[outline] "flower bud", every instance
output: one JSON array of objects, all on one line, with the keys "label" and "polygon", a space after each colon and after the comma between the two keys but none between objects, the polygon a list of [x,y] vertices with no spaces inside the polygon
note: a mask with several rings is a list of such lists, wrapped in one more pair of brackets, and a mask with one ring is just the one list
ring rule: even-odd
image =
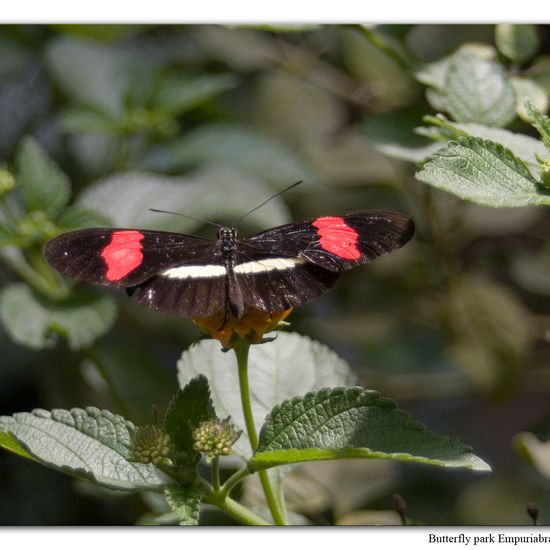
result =
[{"label": "flower bud", "polygon": [[130,450],[130,455],[129,460],[134,462],[149,463],[157,465],[163,463],[170,463],[168,456],[172,450],[172,447],[169,435],[159,426],[151,424],[139,427],[133,435]]},{"label": "flower bud", "polygon": [[228,455],[232,453],[232,445],[237,441],[243,430],[237,430],[229,418],[222,420],[217,419],[204,421],[200,423],[193,433],[193,437],[195,441],[194,448],[199,451],[205,453],[209,459],[222,455]]}]

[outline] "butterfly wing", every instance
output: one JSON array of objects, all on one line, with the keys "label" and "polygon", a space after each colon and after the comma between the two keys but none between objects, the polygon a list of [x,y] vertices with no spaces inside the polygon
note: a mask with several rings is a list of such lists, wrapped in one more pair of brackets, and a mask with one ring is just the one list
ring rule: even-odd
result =
[{"label": "butterfly wing", "polygon": [[371,261],[404,245],[414,234],[414,223],[406,216],[390,211],[361,211],[342,216],[329,216],[281,226],[259,233],[240,242],[238,261],[235,266],[237,281],[242,293],[244,305],[268,311],[279,311],[311,301],[331,288],[344,270]]},{"label": "butterfly wing", "polygon": [[405,215],[396,212],[368,210],[351,213],[343,216],[329,216],[321,217],[299,223],[283,225],[257,234],[244,241],[249,247],[272,251],[276,254],[284,254],[300,258],[331,271],[342,271],[368,262],[399,248],[408,242],[414,234],[414,222]]},{"label": "butterfly wing", "polygon": [[75,279],[92,283],[127,289],[137,301],[157,311],[189,317],[206,316],[225,305],[225,271],[219,246],[214,241],[195,236],[169,232],[128,229],[105,229],[98,228],[79,230],[63,234],[46,243],[44,254],[49,263],[60,272]]}]

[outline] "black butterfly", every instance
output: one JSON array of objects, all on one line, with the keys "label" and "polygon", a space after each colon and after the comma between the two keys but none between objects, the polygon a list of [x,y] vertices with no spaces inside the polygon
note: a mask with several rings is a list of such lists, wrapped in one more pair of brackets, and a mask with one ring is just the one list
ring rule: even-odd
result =
[{"label": "black butterfly", "polygon": [[69,232],[50,240],[45,247],[45,255],[49,263],[59,271],[78,280],[125,289],[140,303],[160,312],[194,318],[205,317],[225,307],[237,318],[248,308],[272,312],[281,311],[313,300],[331,288],[346,269],[371,261],[404,245],[414,234],[414,223],[406,216],[395,212],[367,210],[339,216],[329,216],[278,226],[239,241],[235,228],[221,227],[217,241],[186,234],[147,230],[94,228]]}]

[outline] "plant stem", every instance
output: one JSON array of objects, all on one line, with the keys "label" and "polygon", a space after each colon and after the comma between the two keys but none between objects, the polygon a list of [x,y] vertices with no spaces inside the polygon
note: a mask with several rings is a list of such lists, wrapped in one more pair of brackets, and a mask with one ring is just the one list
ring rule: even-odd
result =
[{"label": "plant stem", "polygon": [[[250,344],[248,340],[245,339],[236,341],[234,348],[237,360],[242,407],[246,426],[253,453],[255,451],[259,442],[253,417],[248,377],[248,363]],[[275,493],[267,472],[266,470],[258,472],[267,503],[274,520],[277,525],[286,525],[287,523],[284,513]]]},{"label": "plant stem", "polygon": [[245,467],[237,471],[227,479],[223,485],[220,490],[220,495],[224,496],[228,496],[234,486],[238,484],[241,480],[250,475],[249,469]]},{"label": "plant stem", "polygon": [[242,524],[246,525],[263,526],[272,525],[231,498],[225,497],[221,498],[213,493],[206,493],[203,498],[203,502],[215,505],[226,512]]},{"label": "plant stem", "polygon": [[217,456],[212,459],[211,466],[211,479],[214,492],[218,493],[220,490],[220,486],[219,463],[219,456]]}]

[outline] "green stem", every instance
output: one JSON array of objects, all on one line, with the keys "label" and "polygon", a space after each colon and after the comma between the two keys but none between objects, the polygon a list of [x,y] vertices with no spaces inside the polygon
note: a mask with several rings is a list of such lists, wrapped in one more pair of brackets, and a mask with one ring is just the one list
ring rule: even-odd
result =
[{"label": "green stem", "polygon": [[212,493],[206,493],[203,498],[203,502],[215,505],[226,512],[234,518],[240,523],[245,525],[264,526],[272,525],[271,524],[230,498],[226,497],[220,498],[219,496]]},{"label": "green stem", "polygon": [[377,31],[361,25],[354,24],[350,26],[359,32],[376,47],[385,53],[400,65],[403,69],[411,69],[411,63],[404,52],[398,50],[394,47]]},{"label": "green stem", "polygon": [[232,475],[228,478],[219,491],[221,496],[228,496],[232,489],[241,481],[250,474],[250,472],[247,467],[246,467],[237,471]]},{"label": "green stem", "polygon": [[211,466],[211,479],[214,492],[219,493],[220,489],[220,485],[219,464],[219,456],[217,456],[212,459]]},{"label": "green stem", "polygon": [[[248,340],[245,339],[236,341],[234,348],[237,360],[242,407],[246,426],[253,453],[258,446],[258,437],[253,417],[248,377],[248,363],[250,344]],[[277,525],[286,525],[287,523],[282,507],[276,496],[267,472],[266,470],[258,472],[267,503],[274,520]]]}]

